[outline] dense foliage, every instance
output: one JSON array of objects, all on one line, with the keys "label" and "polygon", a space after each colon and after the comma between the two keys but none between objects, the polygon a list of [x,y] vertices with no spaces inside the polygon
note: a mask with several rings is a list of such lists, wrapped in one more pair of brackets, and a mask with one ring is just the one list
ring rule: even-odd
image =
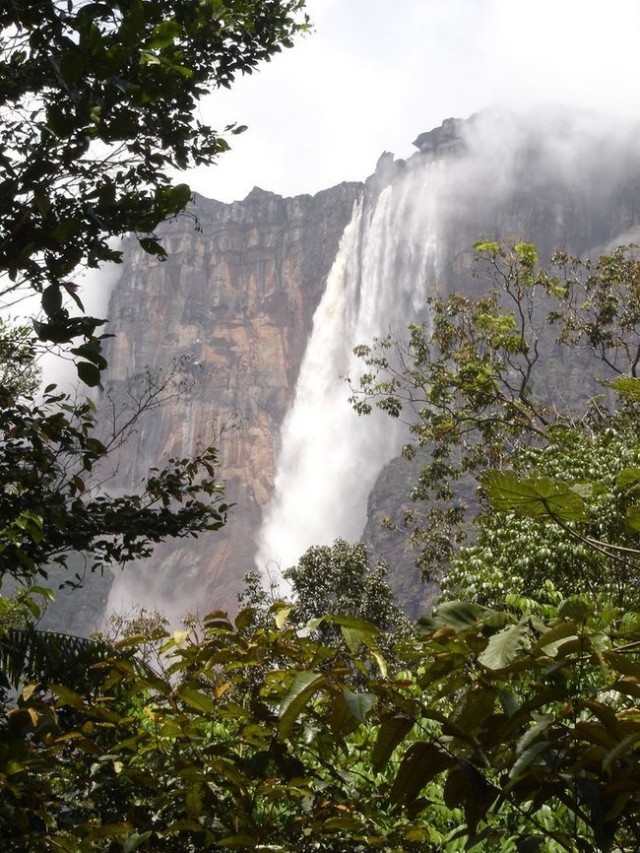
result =
[{"label": "dense foliage", "polygon": [[[322,617],[330,613],[354,616],[370,622],[383,632],[387,644],[410,632],[410,623],[394,600],[393,591],[388,581],[389,568],[383,560],[371,566],[366,547],[361,543],[353,545],[339,538],[330,546],[313,546],[304,553],[296,565],[284,571],[283,578],[288,585],[285,597],[293,603],[286,610],[287,619],[302,626],[318,619],[317,634],[328,643],[339,633],[333,624],[322,622]],[[245,578],[245,587],[240,596],[240,603],[256,610],[256,617],[262,625],[271,623],[270,607],[284,594],[276,580],[271,588],[265,589],[264,580],[259,572],[252,572]]]},{"label": "dense foliage", "polygon": [[224,524],[227,508],[222,499],[222,489],[215,480],[216,451],[212,448],[204,448],[191,457],[170,460],[166,468],[152,470],[136,493],[111,496],[94,480],[93,471],[124,440],[138,418],[170,391],[166,383],[143,381],[144,392],[129,396],[137,405],[114,415],[111,432],[100,440],[95,434],[95,405],[89,400],[77,402],[51,384],[36,397],[22,392],[37,373],[34,364],[36,349],[28,339],[14,337],[20,333],[10,329],[0,348],[11,348],[15,355],[12,368],[4,371],[3,404],[0,408],[0,583],[8,578],[29,584],[38,576],[45,577],[52,564],[66,565],[68,555],[75,552],[84,556],[90,569],[101,569],[110,564],[117,566],[151,553],[154,544],[168,537],[194,536],[205,531],[218,529]]},{"label": "dense foliage", "polygon": [[[384,565],[370,566],[364,547],[343,542],[311,549],[286,574],[297,599],[270,603],[254,577],[235,620],[216,612],[175,632],[155,613],[117,624],[120,638],[85,640],[33,630],[42,602],[52,595],[37,579],[74,550],[97,568],[149,555],[155,541],[218,529],[226,518],[210,448],[151,472],[137,493],[110,498],[90,478],[144,407],[158,403],[164,386],[152,379],[111,439],[96,435],[92,403],[76,403],[50,385],[36,398],[35,345],[25,330],[0,327],[0,577],[18,585],[0,598],[0,836],[4,850],[28,853],[243,851],[543,851],[637,850],[640,845],[640,615],[638,608],[640,268],[631,247],[590,263],[558,253],[549,270],[539,270],[533,245],[484,243],[478,247],[491,273],[491,291],[477,299],[457,294],[430,300],[430,322],[412,327],[406,345],[386,339],[358,349],[368,368],[353,398],[361,414],[376,404],[393,416],[408,416],[416,444],[429,454],[413,496],[426,502],[426,515],[408,517],[426,575],[450,570],[443,591],[451,599],[410,630],[392,602]],[[171,172],[211,160],[228,146],[225,137],[193,116],[199,98],[267,59],[307,25],[300,0],[129,0],[113,3],[16,0],[0,9],[0,273],[9,299],[24,284],[41,293],[44,318],[34,324],[41,341],[71,342],[81,379],[94,386],[106,364],[100,348],[102,319],[85,317],[74,279],[77,269],[119,259],[110,239],[133,231],[146,251],[164,257],[153,228],[184,210],[191,193]],[[598,379],[568,390],[564,377],[584,365],[585,351],[598,359]],[[480,510],[470,545],[465,489],[474,477],[481,487]]]},{"label": "dense foliage", "polygon": [[[390,336],[357,349],[367,368],[354,391],[352,401],[358,413],[367,414],[374,404],[394,417],[406,417],[414,439],[403,451],[411,459],[419,446],[430,454],[411,495],[426,508],[407,515],[406,524],[421,553],[419,560],[425,577],[440,577],[469,533],[468,505],[472,503],[473,476],[492,468],[534,466],[543,474],[553,467],[550,447],[559,446],[560,465],[575,466],[574,479],[584,477],[584,462],[570,459],[572,443],[607,442],[607,429],[623,430],[617,444],[628,444],[628,453],[610,471],[632,464],[637,400],[627,399],[628,419],[610,423],[616,404],[605,384],[615,379],[633,381],[640,361],[640,313],[640,266],[633,247],[623,247],[593,263],[558,253],[548,270],[538,268],[536,249],[526,242],[504,247],[494,243],[479,243],[480,276],[489,274],[489,292],[478,298],[456,294],[429,300],[430,320],[411,327],[408,341],[394,341]],[[606,465],[594,445],[594,467]],[[595,376],[587,367],[591,358],[596,369]]]},{"label": "dense foliage", "polygon": [[14,0],[0,8],[0,290],[5,296],[26,285],[41,293],[45,320],[35,322],[39,338],[57,344],[84,337],[76,354],[85,365],[81,378],[95,385],[104,366],[96,330],[105,320],[71,315],[66,303],[84,310],[73,278],[82,266],[95,267],[121,258],[111,239],[134,233],[145,250],[164,258],[165,252],[153,233],[159,223],[183,211],[191,196],[187,184],[174,184],[175,171],[210,162],[229,147],[225,134],[242,132],[243,126],[232,125],[219,132],[201,121],[197,113],[198,102],[216,87],[229,87],[239,74],[251,73],[257,65],[288,45],[297,32],[306,28],[302,0],[121,0],[107,3],[58,0]]},{"label": "dense foliage", "polygon": [[[638,416],[627,410],[607,417],[597,409],[572,427],[558,426],[548,430],[548,444],[523,448],[509,458],[511,474],[485,478],[485,486],[495,482],[511,489],[511,499],[498,505],[485,500],[474,524],[476,541],[453,556],[450,569],[442,580],[442,589],[447,598],[473,600],[491,606],[505,602],[505,598],[515,587],[520,595],[540,600],[549,582],[564,596],[580,592],[615,602],[618,606],[637,607],[640,603],[636,579],[638,575],[638,526],[635,520],[637,501],[637,473],[640,462],[640,447],[638,443]],[[541,504],[539,512],[514,512],[514,508],[535,508],[536,492],[527,491],[527,484],[548,497],[548,508],[557,522],[549,525],[549,515]]]},{"label": "dense foliage", "polygon": [[211,614],[195,632],[158,633],[166,669],[157,673],[121,657],[98,661],[91,690],[75,690],[63,683],[26,687],[1,732],[0,769],[3,791],[0,819],[7,849],[184,851],[210,849],[328,851],[371,849],[460,851],[464,849],[568,851],[634,849],[640,841],[637,695],[640,689],[637,651],[640,632],[637,614],[597,613],[582,599],[509,617],[477,605],[444,605],[431,626],[405,644],[406,670],[391,673],[377,645],[378,629],[353,617],[324,617],[341,632],[341,641],[329,644],[313,639],[312,632],[289,627],[276,609],[271,627],[252,628],[253,614],[243,610],[232,624],[223,614]]},{"label": "dense foliage", "polygon": [[[442,601],[436,612],[388,644],[385,634],[395,624],[383,567],[369,567],[365,549],[338,541],[331,547],[313,548],[287,574],[299,600],[267,604],[255,578],[244,599],[253,603],[232,621],[219,612],[173,633],[159,617],[120,626],[122,641],[74,649],[90,678],[55,672],[22,672],[5,641],[5,676],[21,690],[16,707],[7,709],[0,732],[1,823],[9,849],[91,851],[287,850],[291,851],[400,850],[590,851],[635,850],[640,843],[640,727],[636,703],[640,692],[640,614],[636,612],[639,515],[638,379],[631,375],[606,382],[605,391],[619,396],[563,407],[558,400],[538,399],[526,382],[515,405],[504,388],[516,388],[511,357],[532,360],[521,336],[503,337],[513,323],[498,300],[478,304],[452,297],[465,323],[462,335],[454,327],[458,315],[444,312],[437,329],[464,345],[444,362],[424,355],[420,369],[436,371],[452,428],[441,431],[436,397],[422,407],[415,433],[454,474],[476,472],[483,492],[475,543],[450,554],[449,596],[460,592],[472,601]],[[600,320],[609,338],[599,357],[616,368],[612,342],[633,331]],[[571,322],[553,315],[563,334],[582,335],[572,306]],[[433,390],[414,366],[403,377],[414,389]],[[447,498],[445,472],[431,467],[429,484],[442,484],[441,501]],[[5,633],[17,649],[25,641],[19,625]],[[530,267],[530,287],[552,280]],[[47,658],[35,648],[34,669],[47,669]],[[29,605],[16,601],[17,615],[23,620]],[[470,342],[486,347],[493,341],[481,360]],[[508,261],[519,270],[522,247]],[[627,344],[626,363],[633,375],[633,356]],[[487,455],[481,454],[476,428],[480,428]],[[385,406],[394,399],[385,385]]]}]

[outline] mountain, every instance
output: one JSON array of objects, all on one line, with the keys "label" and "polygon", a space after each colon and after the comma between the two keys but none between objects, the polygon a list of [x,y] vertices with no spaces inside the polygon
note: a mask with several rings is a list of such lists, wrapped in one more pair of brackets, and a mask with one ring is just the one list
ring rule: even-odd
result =
[{"label": "mountain", "polygon": [[149,364],[154,370],[168,370],[175,361],[186,358],[187,390],[145,419],[126,448],[126,476],[118,476],[118,488],[131,488],[151,466],[192,451],[197,443],[218,445],[220,453],[218,475],[226,490],[226,499],[235,504],[225,528],[194,543],[167,544],[157,549],[152,563],[129,566],[125,574],[117,577],[110,603],[115,607],[131,596],[140,601],[157,601],[166,612],[188,608],[234,608],[244,575],[254,567],[255,539],[263,508],[272,492],[279,428],[289,405],[315,308],[361,185],[345,183],[320,194],[287,199],[256,188],[242,201],[226,205],[197,196],[188,213],[163,227],[159,232],[169,257],[164,263],[143,252],[134,240],[127,244],[122,276],[112,295],[109,311],[110,326],[116,333],[108,353],[110,385],[120,391]]},{"label": "mountain", "polygon": [[[315,195],[285,199],[256,187],[245,200],[226,205],[197,195],[188,213],[158,229],[169,258],[164,262],[144,253],[133,239],[127,243],[122,274],[110,302],[109,384],[119,395],[149,365],[153,376],[180,361],[182,393],[141,421],[108,488],[130,489],[150,467],[192,451],[198,442],[219,446],[219,476],[234,507],[224,530],[196,541],[164,544],[146,564],[132,565],[114,579],[108,606],[121,607],[130,599],[155,604],[175,618],[186,609],[233,609],[245,573],[253,568],[256,552],[263,567],[287,568],[308,545],[361,536],[369,515],[367,538],[376,553],[391,561],[394,581],[408,610],[417,610],[422,599],[409,552],[400,540],[383,536],[373,520],[393,510],[409,473],[393,460],[407,434],[403,427],[380,418],[359,419],[348,409],[345,376],[357,381],[353,347],[389,330],[400,335],[407,323],[425,319],[425,297],[435,289],[476,291],[484,285],[474,278],[473,242],[479,238],[519,238],[537,242],[544,262],[556,248],[587,255],[640,236],[640,157],[633,132],[608,125],[594,116],[547,109],[524,117],[493,109],[463,121],[448,118],[441,127],[418,135],[415,155],[404,161],[383,153],[373,175],[363,183],[345,183]],[[570,381],[581,382],[579,370]]]}]

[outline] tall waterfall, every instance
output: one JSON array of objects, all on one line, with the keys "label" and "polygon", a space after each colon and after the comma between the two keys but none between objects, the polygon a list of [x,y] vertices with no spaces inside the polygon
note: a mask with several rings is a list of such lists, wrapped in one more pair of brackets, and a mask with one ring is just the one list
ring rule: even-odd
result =
[{"label": "tall waterfall", "polygon": [[437,186],[442,173],[443,163],[428,163],[386,186],[373,202],[361,199],[343,236],[320,303],[314,316],[312,331],[300,371],[293,405],[283,423],[273,502],[267,512],[259,540],[257,566],[275,579],[312,545],[330,544],[338,536],[354,542],[361,536],[366,520],[367,497],[382,467],[400,451],[406,427],[378,411],[360,419],[348,403],[349,391],[345,376],[357,383],[363,364],[352,353],[357,344],[370,344],[373,338],[390,332],[401,336],[409,323],[425,316],[425,300],[438,275]]}]

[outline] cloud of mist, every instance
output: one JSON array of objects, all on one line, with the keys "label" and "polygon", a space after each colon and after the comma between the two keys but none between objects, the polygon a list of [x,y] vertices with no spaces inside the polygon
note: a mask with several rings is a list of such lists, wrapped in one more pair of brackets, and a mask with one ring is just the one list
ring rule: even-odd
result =
[{"label": "cloud of mist", "polygon": [[[260,533],[257,567],[275,573],[294,564],[312,544],[329,544],[338,537],[356,541],[362,534],[366,520],[368,495],[383,465],[399,453],[407,434],[399,421],[374,413],[359,419],[347,403],[349,390],[341,379],[347,374],[356,388],[365,366],[352,355],[354,348],[390,331],[395,339],[406,339],[406,324],[427,319],[426,297],[465,285],[465,268],[471,274],[472,245],[478,238],[533,240],[548,254],[557,249],[579,252],[616,237],[616,230],[640,218],[623,204],[627,181],[640,178],[640,157],[635,151],[635,134],[616,132],[594,112],[540,107],[532,111],[486,110],[460,128],[465,144],[456,154],[434,158],[427,155],[415,157],[376,198],[369,193],[346,229],[313,324],[291,408],[283,425],[273,500]],[[454,272],[452,260],[468,259]],[[402,413],[410,422],[412,414],[410,405]],[[393,348],[384,354],[393,363]]]},{"label": "cloud of mist", "polygon": [[345,180],[361,180],[371,173],[381,151],[390,150],[403,157],[412,153],[412,139],[450,116],[464,117],[496,102],[525,108],[541,102],[601,110],[620,118],[640,115],[637,82],[640,77],[640,5],[634,0],[612,0],[605,5],[597,0],[537,0],[531,3],[508,0],[404,0],[390,9],[388,0],[309,0],[308,7],[316,31],[252,75],[239,80],[230,91],[215,95],[202,107],[202,116],[218,128],[234,119],[250,125],[246,134],[233,139],[233,150],[220,158],[218,166],[193,173],[192,185],[204,194],[227,201],[244,197],[255,184],[285,195],[319,190]]}]

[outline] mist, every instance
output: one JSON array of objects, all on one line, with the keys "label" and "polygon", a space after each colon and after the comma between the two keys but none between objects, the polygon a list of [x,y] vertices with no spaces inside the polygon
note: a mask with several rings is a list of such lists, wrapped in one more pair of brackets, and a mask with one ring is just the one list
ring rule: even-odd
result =
[{"label": "mist", "polygon": [[192,185],[205,195],[225,201],[243,198],[254,185],[285,195],[314,192],[347,180],[361,180],[371,173],[382,150],[407,158],[413,151],[412,142],[419,133],[437,126],[448,116],[463,117],[495,104],[527,111],[541,104],[588,110],[624,125],[640,116],[637,82],[640,78],[640,6],[632,0],[614,0],[606,4],[592,0],[539,0],[535,2],[504,0],[406,0],[390,9],[385,0],[308,0],[308,11],[316,29],[251,76],[238,80],[231,91],[214,94],[202,105],[202,117],[218,128],[234,120],[250,126],[246,133],[232,139],[232,148],[214,168],[193,172]]},{"label": "mist", "polygon": [[[331,544],[338,537],[358,542],[366,525],[368,496],[383,466],[400,452],[416,413],[406,408],[401,419],[392,419],[376,410],[369,416],[359,418],[349,405],[345,376],[356,389],[366,366],[353,355],[353,348],[389,333],[395,338],[407,339],[407,324],[428,320],[427,297],[462,287],[468,293],[474,266],[472,246],[478,238],[528,240],[537,242],[544,262],[559,248],[577,254],[596,253],[603,242],[621,242],[635,235],[633,210],[616,219],[610,214],[630,179],[640,174],[640,157],[636,150],[637,134],[594,112],[556,107],[525,110],[488,109],[459,125],[455,152],[426,153],[392,166],[387,159],[380,176],[370,183],[345,232],[322,299],[313,319],[313,327],[298,379],[294,401],[282,427],[274,497],[260,534],[256,566],[272,580],[297,561],[310,546]],[[393,365],[393,349],[385,353]],[[281,580],[281,593],[290,592]]]}]

